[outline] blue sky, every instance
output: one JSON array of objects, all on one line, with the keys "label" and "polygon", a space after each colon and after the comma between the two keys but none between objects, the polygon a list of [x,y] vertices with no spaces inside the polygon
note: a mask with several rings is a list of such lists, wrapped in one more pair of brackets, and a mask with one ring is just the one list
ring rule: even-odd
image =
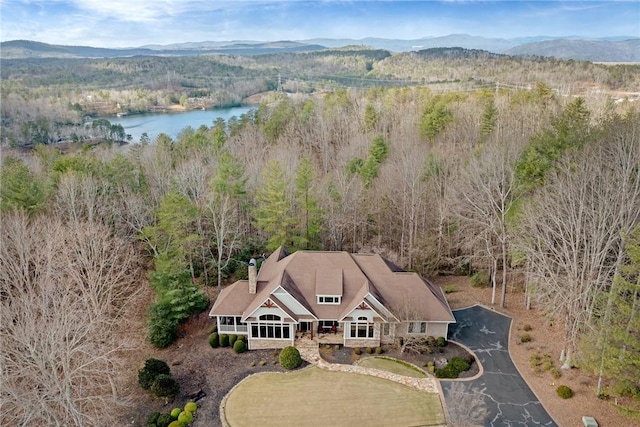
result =
[{"label": "blue sky", "polygon": [[413,39],[460,33],[486,37],[507,38],[544,35],[557,37],[564,36],[600,37],[623,36],[640,37],[640,0],[596,1],[485,1],[475,0],[413,1],[304,1],[134,0],[0,0],[0,40],[28,39],[55,44],[86,45],[101,47],[127,47],[196,41],[255,40],[298,40],[314,38],[359,38],[370,37]]}]

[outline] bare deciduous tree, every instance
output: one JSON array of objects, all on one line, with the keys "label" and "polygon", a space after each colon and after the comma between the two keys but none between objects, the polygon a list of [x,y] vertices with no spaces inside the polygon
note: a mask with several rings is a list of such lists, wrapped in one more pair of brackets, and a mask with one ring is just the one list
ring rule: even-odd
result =
[{"label": "bare deciduous tree", "polygon": [[108,229],[98,224],[77,223],[70,227],[55,219],[36,218],[31,221],[21,214],[3,216],[0,253],[0,393],[3,403],[3,421],[9,425],[96,426],[108,425],[117,417],[117,407],[126,403],[126,397],[119,388],[122,372],[122,351],[130,345],[126,333],[127,312],[135,292],[135,282],[138,275],[133,250],[118,238],[109,237]]},{"label": "bare deciduous tree", "polygon": [[570,367],[578,339],[586,327],[591,326],[594,319],[594,311],[600,297],[610,286],[622,248],[621,233],[627,231],[637,222],[640,215],[640,187],[638,187],[640,158],[636,136],[632,138],[604,140],[561,162],[549,176],[546,183],[523,209],[519,247],[528,258],[529,276],[535,287],[535,293],[549,314],[563,322],[565,331],[563,351],[561,355],[564,369]]},{"label": "bare deciduous tree", "polygon": [[479,156],[471,159],[456,188],[455,194],[458,202],[456,206],[456,214],[460,221],[462,233],[475,246],[479,240],[482,246],[481,250],[492,260],[492,282],[493,286],[492,299],[492,304],[495,304],[497,264],[501,260],[502,274],[502,288],[500,304],[503,308],[505,303],[508,263],[508,250],[510,235],[507,229],[508,217],[518,198],[516,190],[515,167],[520,151],[518,147],[508,143],[500,142],[487,145]]}]

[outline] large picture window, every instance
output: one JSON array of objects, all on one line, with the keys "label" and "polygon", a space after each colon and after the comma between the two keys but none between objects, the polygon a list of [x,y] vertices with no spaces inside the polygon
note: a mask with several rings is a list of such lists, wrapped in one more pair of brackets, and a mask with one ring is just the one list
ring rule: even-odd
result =
[{"label": "large picture window", "polygon": [[[252,323],[251,330],[251,338],[270,339],[290,339],[291,336],[290,331],[290,325],[281,323],[266,323],[260,322],[258,323]],[[264,315],[267,316],[272,316],[270,315]]]},{"label": "large picture window", "polygon": [[359,317],[357,321],[351,323],[350,328],[350,338],[374,338],[374,324],[368,321],[366,317]]}]

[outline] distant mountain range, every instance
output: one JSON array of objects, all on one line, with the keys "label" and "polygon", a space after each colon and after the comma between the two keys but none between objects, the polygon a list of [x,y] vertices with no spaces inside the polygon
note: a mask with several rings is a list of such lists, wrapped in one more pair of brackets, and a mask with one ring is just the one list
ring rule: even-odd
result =
[{"label": "distant mountain range", "polygon": [[0,59],[53,57],[66,58],[98,58],[121,57],[144,55],[165,56],[180,56],[210,54],[256,55],[261,54],[311,51],[355,45],[359,45],[396,52],[416,51],[433,48],[448,47],[459,47],[513,55],[551,56],[561,59],[568,59],[598,62],[640,62],[640,38],[626,37],[617,37],[597,39],[587,39],[576,37],[556,38],[541,36],[507,39],[482,37],[463,34],[454,34],[442,37],[432,37],[408,40],[376,38],[352,39],[335,39],[323,38],[293,41],[262,42],[245,40],[227,41],[211,41],[180,43],[167,45],[149,45],[138,47],[115,49],[80,46],[70,46],[52,45],[35,41],[17,40],[0,43]]}]

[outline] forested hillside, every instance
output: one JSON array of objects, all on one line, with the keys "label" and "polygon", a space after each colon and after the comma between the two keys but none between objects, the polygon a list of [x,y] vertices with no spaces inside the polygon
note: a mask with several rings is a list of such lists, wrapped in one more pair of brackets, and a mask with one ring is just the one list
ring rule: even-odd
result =
[{"label": "forested hillside", "polygon": [[[208,307],[223,284],[245,275],[246,261],[283,245],[289,250],[315,249],[381,253],[400,266],[424,275],[461,274],[485,276],[494,289],[494,303],[507,306],[514,290],[524,290],[529,304],[565,327],[562,362],[603,378],[595,393],[612,396],[640,396],[640,310],[640,111],[630,98],[615,102],[605,94],[577,97],[556,88],[596,85],[637,90],[638,76],[634,68],[609,68],[588,63],[514,59],[490,54],[447,51],[446,55],[423,52],[390,56],[383,51],[355,51],[252,58],[200,58],[201,64],[233,71],[212,90],[232,100],[273,85],[278,72],[296,73],[286,84],[308,84],[309,91],[273,92],[265,103],[240,118],[183,131],[175,141],[163,134],[150,143],[91,147],[78,142],[76,149],[62,155],[52,144],[40,144],[29,153],[3,151],[0,194],[3,227],[0,248],[0,335],[3,399],[12,424],[109,425],[125,402],[121,347],[136,344],[123,312],[133,304],[148,305],[148,339],[159,348],[172,342],[183,319]],[[175,97],[215,81],[203,68],[201,82],[191,88],[182,84],[193,77],[175,78],[173,87],[153,87],[168,71],[159,63],[194,67],[188,60],[133,58],[125,60],[58,62],[56,67],[3,63],[3,121],[37,120],[54,130],[53,117],[88,113],[94,95],[108,105],[141,99],[141,111],[160,93]],[[142,285],[140,270],[147,272],[156,300],[139,303],[136,297]],[[334,88],[347,76],[375,87],[376,78],[392,87]],[[447,91],[408,83],[423,80],[464,84]],[[519,89],[495,85],[504,80],[532,83]],[[134,88],[147,64],[149,87]],[[35,80],[21,80],[18,71],[27,67]],[[73,90],[73,81],[86,72],[86,84]],[[3,124],[3,142],[18,129]],[[92,81],[94,72],[104,77],[105,88]]]},{"label": "forested hillside", "polygon": [[109,115],[241,105],[249,96],[280,87],[285,92],[293,94],[319,94],[339,88],[402,87],[423,86],[435,92],[460,91],[467,92],[504,87],[532,89],[537,83],[543,83],[555,92],[567,96],[610,96],[621,99],[637,97],[640,90],[640,65],[608,65],[539,58],[521,58],[459,48],[440,48],[392,55],[389,51],[353,46],[321,51],[250,56],[224,55],[204,55],[184,57],[162,57],[142,56],[126,58],[91,59],[24,59],[4,60],[1,69],[2,121],[0,140],[3,145],[22,146],[37,142],[46,144],[61,140],[78,140],[97,137],[86,125],[86,119]]}]

